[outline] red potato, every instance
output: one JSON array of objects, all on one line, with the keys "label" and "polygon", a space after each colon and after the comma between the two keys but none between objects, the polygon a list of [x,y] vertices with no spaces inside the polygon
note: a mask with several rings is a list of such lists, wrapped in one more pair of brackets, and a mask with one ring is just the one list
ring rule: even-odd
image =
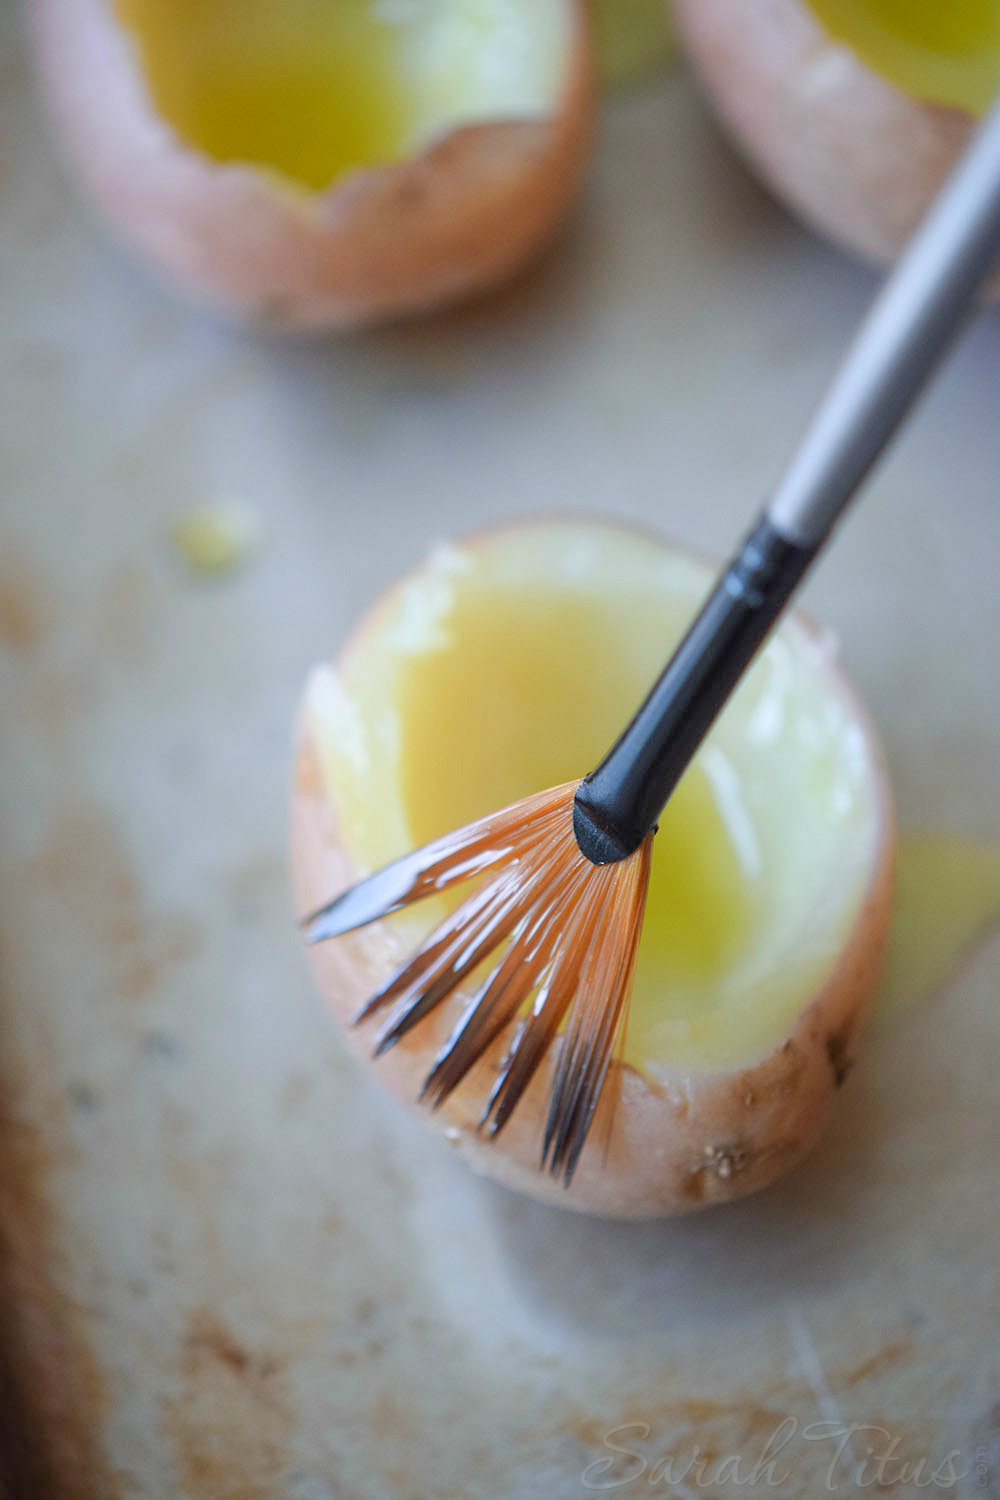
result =
[{"label": "red potato", "polygon": [[[863,709],[832,658],[828,640],[797,616],[786,622],[753,684],[748,681],[705,749],[745,758],[743,796],[759,826],[778,819],[770,847],[782,902],[758,922],[785,927],[771,949],[771,976],[759,990],[728,972],[697,1003],[708,1013],[719,999],[719,1020],[695,1015],[688,1026],[670,1019],[672,996],[658,992],[655,966],[638,982],[624,1051],[614,1063],[593,1133],[569,1190],[538,1169],[539,1148],[558,1042],[499,1138],[489,1142],[476,1128],[502,1049],[496,1046],[437,1113],[419,1112],[476,1170],[541,1200],[609,1217],[644,1218],[682,1213],[749,1194],[778,1178],[805,1155],[820,1134],[835,1093],[846,1078],[883,957],[891,908],[894,832],[881,752]],[[447,588],[485,584],[501,633],[512,626],[496,588],[510,589],[516,612],[524,612],[519,583],[543,579],[588,601],[603,630],[624,627],[623,645],[647,636],[649,590],[677,578],[676,625],[709,576],[707,568],[645,536],[593,522],[560,521],[497,531],[437,555],[378,604],[353,635],[335,668],[316,669],[299,716],[292,815],[292,861],[298,910],[306,915],[414,839],[413,768],[399,760],[418,745],[401,708],[416,653],[486,651],[463,622],[473,618],[447,603]],[[363,1059],[370,1059],[373,1029],[350,1025],[359,1007],[415,945],[415,935],[390,921],[309,949],[315,979],[332,1015]],[[388,1089],[411,1106],[464,1001],[459,993],[372,1065]],[[827,843],[833,797],[790,810],[815,770],[801,746],[818,733],[843,795],[856,799],[843,832]],[[667,810],[657,840],[667,861],[697,852],[674,839]],[[445,720],[439,723],[439,776],[466,762],[466,741],[449,761]],[[493,767],[482,766],[483,808],[494,806]],[[510,710],[528,738],[536,721],[512,697]],[[768,695],[780,659],[784,707]],[[788,754],[789,772],[772,783],[767,767]],[[571,704],[555,705],[569,737],[575,732]],[[559,650],[536,633],[546,670]],[[760,954],[768,947],[767,934],[751,933],[747,945]],[[817,895],[796,908],[796,891],[812,882]],[[747,997],[757,994],[763,1017],[746,1015]],[[802,951],[818,943],[821,960],[802,964]],[[647,924],[661,920],[654,907],[655,872]]]},{"label": "red potato", "polygon": [[870,69],[850,48],[832,39],[803,0],[674,0],[679,37],[720,117],[765,181],[806,222],[848,249],[879,264],[893,261],[921,219],[975,126],[970,114],[909,97]]},{"label": "red potato", "polygon": [[[544,108],[528,108],[521,97],[495,115],[435,131],[426,120],[421,143],[407,159],[366,165],[321,190],[311,190],[264,163],[215,159],[189,144],[157,110],[135,40],[120,23],[114,0],[35,0],[33,27],[42,86],[73,173],[117,233],[186,293],[243,321],[294,330],[344,328],[426,311],[466,299],[505,281],[542,249],[560,225],[579,184],[589,152],[593,106],[588,30],[582,0],[543,0],[540,9],[561,50],[547,77]],[[526,10],[524,46],[532,46],[531,11]]]}]

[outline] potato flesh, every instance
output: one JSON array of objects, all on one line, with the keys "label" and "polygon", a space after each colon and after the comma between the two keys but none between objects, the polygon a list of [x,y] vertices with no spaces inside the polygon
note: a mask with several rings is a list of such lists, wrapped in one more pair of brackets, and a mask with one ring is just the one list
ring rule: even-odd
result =
[{"label": "potato flesh", "polygon": [[953,106],[974,114],[983,113],[1000,87],[1000,0],[806,0],[833,36],[849,45],[871,67],[905,93],[922,101]]},{"label": "potato flesh", "polygon": [[[339,672],[319,671],[309,696],[311,720],[346,847],[361,868],[375,867],[414,845],[540,788],[586,773],[636,707],[709,583],[708,570],[642,537],[611,527],[554,524],[512,530],[464,549],[446,548],[382,607]],[[829,972],[858,913],[878,843],[877,783],[863,731],[814,638],[790,625],[769,646],[678,789],[661,819],[624,1058],[645,1073],[734,1066],[761,1058],[776,1045]]]},{"label": "potato flesh", "polygon": [[217,161],[251,163],[269,168],[308,189],[323,190],[354,169],[400,160],[450,127],[478,120],[549,113],[556,104],[568,57],[570,8],[563,0],[372,0],[151,0],[114,0],[117,16],[133,35],[156,108],[185,142]]}]

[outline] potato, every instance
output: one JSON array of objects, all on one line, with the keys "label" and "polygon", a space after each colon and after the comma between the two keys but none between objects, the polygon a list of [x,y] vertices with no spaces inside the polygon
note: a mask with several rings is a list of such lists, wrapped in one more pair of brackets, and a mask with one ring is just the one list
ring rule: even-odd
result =
[{"label": "potato", "polygon": [[970,111],[913,98],[868,66],[854,50],[833,38],[804,0],[675,0],[678,34],[723,122],[764,179],[795,212],[823,234],[872,262],[893,261],[920,221],[975,126]]},{"label": "potato", "polygon": [[[847,1076],[883,955],[891,905],[893,821],[881,754],[865,712],[833,660],[828,638],[796,616],[785,622],[742,684],[664,813],[654,846],[654,868],[631,1014],[588,1145],[569,1189],[539,1169],[540,1144],[558,1041],[502,1134],[491,1140],[476,1129],[502,1048],[496,1046],[430,1120],[474,1168],[537,1198],[594,1214],[638,1218],[680,1213],[754,1192],[790,1169],[817,1140],[834,1094]],[[703,593],[711,571],[685,554],[622,526],[557,519],[509,528],[439,550],[362,621],[336,666],[314,671],[300,712],[292,819],[292,861],[299,912],[314,911],[363,874],[415,844],[527,793],[583,773],[608,742]],[[373,1030],[350,1019],[434,922],[417,908],[309,951],[320,992],[364,1059],[370,1056]],[[387,1088],[411,1105],[464,1002],[458,993],[373,1065]]]},{"label": "potato", "polygon": [[41,80],[72,172],[120,236],[191,296],[242,320],[289,330],[342,328],[425,311],[478,294],[506,280],[547,243],[567,211],[588,156],[592,106],[588,28],[582,0],[478,0],[414,13],[379,11],[375,0],[343,0],[333,11],[304,0],[147,0],[36,0],[32,13]]}]

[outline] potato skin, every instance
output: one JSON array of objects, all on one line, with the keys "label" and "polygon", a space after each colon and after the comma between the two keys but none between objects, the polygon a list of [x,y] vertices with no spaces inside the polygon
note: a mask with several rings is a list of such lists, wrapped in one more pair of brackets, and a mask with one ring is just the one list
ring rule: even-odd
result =
[{"label": "potato skin", "polygon": [[155,113],[142,74],[107,0],[33,0],[33,32],[42,85],[72,169],[117,233],[190,295],[242,321],[290,331],[346,328],[425,311],[474,296],[506,280],[541,249],[559,226],[578,186],[589,154],[593,109],[589,32],[582,0],[564,0],[573,12],[573,43],[564,95],[551,119],[497,121],[456,129],[418,156],[402,163],[359,171],[325,194],[311,194],[247,166],[215,163],[184,145]]},{"label": "potato skin", "polygon": [[[495,1074],[500,1048],[495,1048],[436,1114],[419,1110],[475,1170],[539,1200],[608,1218],[639,1219],[677,1215],[747,1195],[776,1180],[804,1156],[820,1136],[832,1098],[850,1070],[866,1009],[881,970],[891,913],[894,820],[884,771],[871,738],[879,789],[881,838],[864,903],[834,971],[785,1039],[770,1055],[740,1070],[691,1074],[680,1071],[665,1085],[655,1085],[630,1067],[614,1064],[600,1109],[606,1114],[615,1103],[606,1156],[600,1113],[569,1190],[537,1168],[541,1136],[557,1049],[546,1059],[502,1135],[493,1143],[477,1133],[476,1123]],[[307,915],[357,876],[338,838],[336,813],[324,791],[318,756],[304,712],[298,727],[292,811],[291,858],[298,912]],[[406,953],[379,924],[308,950],[315,979],[329,1008],[363,1058],[370,1059],[371,1027],[351,1028],[353,1014]],[[433,1056],[453,1024],[455,1009],[442,1006],[376,1064],[377,1075],[398,1098],[413,1107]]]},{"label": "potato skin", "polygon": [[680,38],[722,120],[765,180],[798,215],[823,234],[868,260],[884,264],[897,258],[974,129],[972,118],[963,112],[912,100],[873,72],[848,48],[833,41],[801,0],[674,0]]}]

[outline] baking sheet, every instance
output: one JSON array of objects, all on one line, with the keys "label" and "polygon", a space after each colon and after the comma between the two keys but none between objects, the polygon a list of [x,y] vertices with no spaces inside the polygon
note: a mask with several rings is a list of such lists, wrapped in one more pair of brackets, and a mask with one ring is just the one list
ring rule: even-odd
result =
[{"label": "baking sheet", "polygon": [[[52,160],[32,93],[13,7],[0,16],[0,989],[3,1045],[0,1156],[5,1424],[13,1493],[62,1497],[300,1500],[564,1500],[594,1492],[869,1493],[923,1458],[924,1470],[890,1492],[1000,1495],[997,1083],[999,945],[987,945],[938,1001],[874,1035],[814,1156],[760,1198],[680,1223],[617,1227],[545,1210],[474,1179],[352,1066],[312,992],[292,925],[283,846],[292,713],[307,667],[333,650],[359,609],[436,538],[537,509],[594,509],[654,523],[696,545],[721,552],[770,483],[872,290],[872,279],[794,227],[745,175],[679,73],[608,107],[587,200],[553,255],[501,298],[424,325],[301,347],[248,337],[179,306],[102,238]],[[883,730],[904,823],[1000,836],[998,637],[1000,324],[994,314],[975,330],[807,592],[806,605],[833,628]],[[209,583],[188,578],[166,539],[180,510],[228,496],[259,517],[260,550],[242,571]],[[897,1467],[871,1467],[893,1442]]]}]

